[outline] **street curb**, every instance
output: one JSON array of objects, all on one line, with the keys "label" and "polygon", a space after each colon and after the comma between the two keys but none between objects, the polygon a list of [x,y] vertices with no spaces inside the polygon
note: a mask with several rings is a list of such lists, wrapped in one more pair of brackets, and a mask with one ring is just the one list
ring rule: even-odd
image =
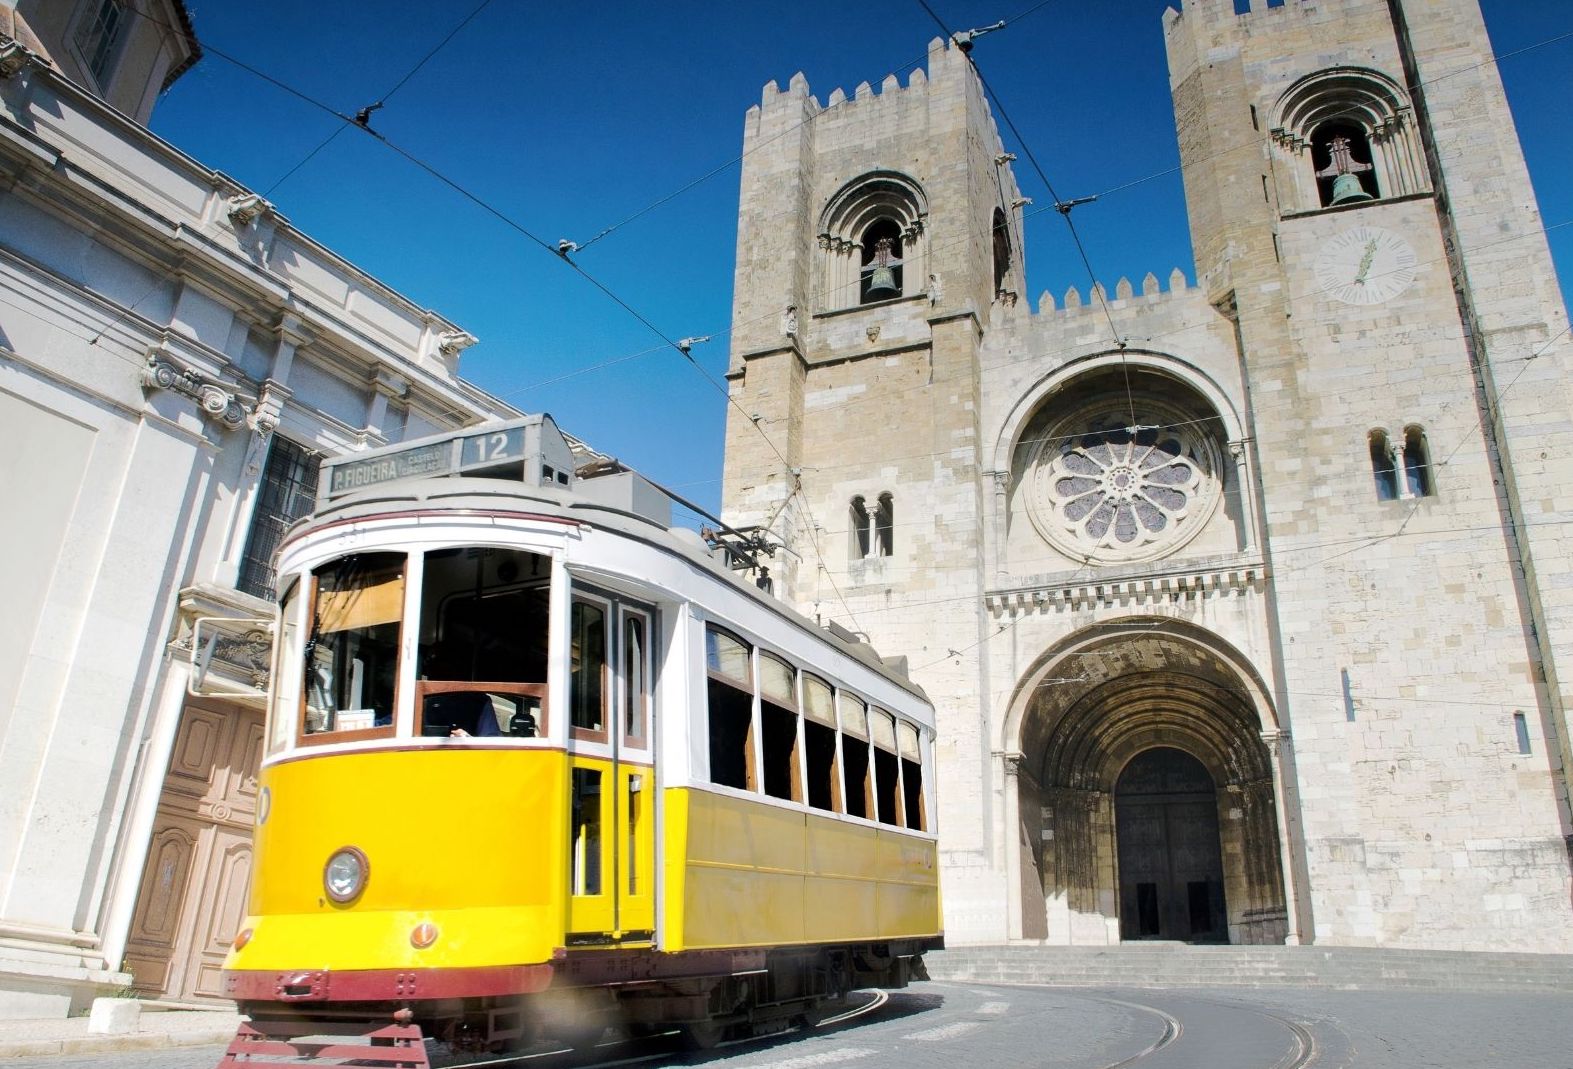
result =
[{"label": "street curb", "polygon": [[163,1033],[143,1033],[109,1036],[98,1036],[29,1040],[0,1041],[0,1059],[34,1056],[44,1056],[68,1054],[94,1054],[227,1044],[234,1036],[234,1029],[222,1030]]}]

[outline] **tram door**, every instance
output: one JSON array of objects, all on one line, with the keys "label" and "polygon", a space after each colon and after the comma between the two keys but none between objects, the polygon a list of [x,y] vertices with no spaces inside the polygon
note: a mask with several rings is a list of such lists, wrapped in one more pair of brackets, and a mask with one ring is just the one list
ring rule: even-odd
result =
[{"label": "tram door", "polygon": [[574,596],[571,612],[569,871],[570,895],[568,934],[570,945],[647,942],[654,936],[654,844],[656,795],[653,756],[653,609],[625,600],[580,590]]}]

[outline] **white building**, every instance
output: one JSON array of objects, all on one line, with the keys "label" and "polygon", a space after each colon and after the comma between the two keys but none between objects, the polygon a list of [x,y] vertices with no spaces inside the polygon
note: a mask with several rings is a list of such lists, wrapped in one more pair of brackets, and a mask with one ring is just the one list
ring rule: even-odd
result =
[{"label": "white building", "polygon": [[476,339],[313,242],[256,195],[162,142],[142,126],[160,90],[200,56],[182,0],[25,0],[15,9],[0,2],[0,457],[0,494],[7,516],[0,571],[0,975],[0,1017],[62,1015],[94,994],[131,982],[142,993],[189,1001],[218,995],[216,974],[245,895],[262,711],[247,684],[245,631],[218,649],[238,700],[187,698],[189,629],[195,616],[260,617],[270,613],[271,551],[281,531],[312,499],[318,457],[517,413],[458,378],[459,353]]}]

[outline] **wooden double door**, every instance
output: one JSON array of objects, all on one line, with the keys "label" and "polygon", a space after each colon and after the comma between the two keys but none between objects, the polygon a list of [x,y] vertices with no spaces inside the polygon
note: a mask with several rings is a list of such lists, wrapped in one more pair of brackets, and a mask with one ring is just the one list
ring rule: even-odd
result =
[{"label": "wooden double door", "polygon": [[245,913],[252,858],[252,840],[263,739],[263,712],[235,704],[194,699],[186,705],[165,777],[123,966],[132,974],[139,995],[192,1003],[225,1002],[219,971]]},{"label": "wooden double door", "polygon": [[1199,760],[1175,748],[1155,748],[1138,755],[1126,768],[1116,786],[1116,834],[1118,846],[1121,939],[1126,940],[1176,940],[1192,942],[1228,942],[1216,790],[1209,773]]}]

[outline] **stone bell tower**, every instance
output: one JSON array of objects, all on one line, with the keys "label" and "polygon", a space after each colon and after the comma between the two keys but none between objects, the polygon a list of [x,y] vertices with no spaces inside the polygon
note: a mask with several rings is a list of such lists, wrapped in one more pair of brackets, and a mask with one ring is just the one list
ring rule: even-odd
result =
[{"label": "stone bell tower", "polygon": [[1573,582],[1546,510],[1559,508],[1554,463],[1573,449],[1567,322],[1532,189],[1476,0],[1253,0],[1248,11],[1223,0],[1191,0],[1164,21],[1199,286],[1233,324],[1248,404],[1267,559],[1278,701],[1288,711],[1302,797],[1310,912],[1318,941],[1573,946],[1568,907],[1567,693],[1573,668]]},{"label": "stone bell tower", "polygon": [[[906,654],[940,709],[943,759],[977,763],[988,759],[977,725],[980,567],[979,346],[993,314],[1015,301],[1022,287],[1020,197],[978,80],[961,49],[936,40],[904,86],[896,77],[816,100],[800,73],[782,91],[772,82],[746,117],[735,284],[724,494],[728,522],[766,526],[782,547],[768,563],[778,596],[807,614],[867,635],[881,652]],[[946,840],[951,853],[979,852],[987,834],[970,818],[949,820]],[[965,785],[942,798],[942,810],[965,803]]]}]

